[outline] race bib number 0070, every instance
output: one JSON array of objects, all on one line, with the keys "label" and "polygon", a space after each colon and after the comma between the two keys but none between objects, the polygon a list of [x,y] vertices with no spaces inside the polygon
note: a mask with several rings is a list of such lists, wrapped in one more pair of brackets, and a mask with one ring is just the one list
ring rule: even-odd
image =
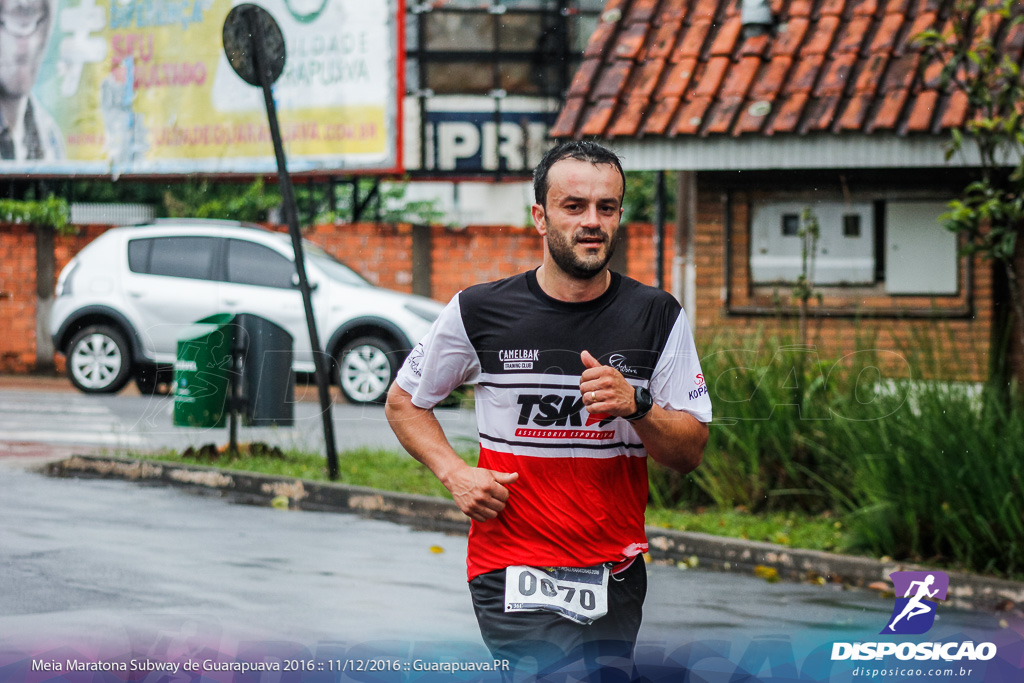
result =
[{"label": "race bib number 0070", "polygon": [[525,566],[509,566],[506,571],[505,602],[505,612],[536,611],[551,611],[580,624],[587,625],[608,613],[608,568],[605,564],[592,567],[577,568],[573,567],[541,568]]}]

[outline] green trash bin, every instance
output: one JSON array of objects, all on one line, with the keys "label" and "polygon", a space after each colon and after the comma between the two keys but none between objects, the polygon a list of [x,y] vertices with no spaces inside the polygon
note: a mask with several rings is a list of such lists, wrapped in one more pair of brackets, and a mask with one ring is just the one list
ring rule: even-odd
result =
[{"label": "green trash bin", "polygon": [[231,354],[234,335],[233,324],[235,315],[224,313],[207,317],[185,328],[177,341],[177,350],[174,368],[174,391],[173,426],[215,428],[225,427],[229,378],[232,371]]}]

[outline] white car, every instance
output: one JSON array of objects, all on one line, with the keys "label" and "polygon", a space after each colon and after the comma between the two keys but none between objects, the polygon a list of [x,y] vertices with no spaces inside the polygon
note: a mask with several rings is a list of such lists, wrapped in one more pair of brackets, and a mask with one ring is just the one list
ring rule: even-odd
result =
[{"label": "white car", "polygon": [[[60,273],[49,325],[56,349],[66,355],[69,380],[84,393],[118,392],[133,376],[142,392],[153,393],[161,381],[169,381],[179,335],[187,325],[216,313],[250,313],[269,319],[289,332],[294,340],[294,371],[312,374],[314,366],[290,236],[235,222],[170,219],[147,225],[111,229],[85,247]],[[375,287],[315,245],[304,242],[306,268],[321,348],[334,359],[333,374],[347,400],[358,403],[381,402],[405,355],[426,332],[443,307],[430,299]]]}]

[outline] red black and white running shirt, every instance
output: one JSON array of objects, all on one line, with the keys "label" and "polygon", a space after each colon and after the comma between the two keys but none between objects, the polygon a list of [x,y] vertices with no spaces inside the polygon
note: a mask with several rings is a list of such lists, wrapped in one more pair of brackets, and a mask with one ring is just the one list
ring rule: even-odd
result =
[{"label": "red black and white running shirt", "polygon": [[467,289],[455,296],[400,370],[396,380],[418,407],[430,409],[461,384],[474,384],[480,444],[479,467],[518,474],[505,509],[494,519],[471,525],[467,563],[469,578],[509,566],[588,566],[625,560],[648,550],[643,520],[648,494],[646,451],[631,424],[624,419],[590,415],[584,406],[579,389],[582,350],[588,350],[601,364],[615,366],[632,385],[647,385],[656,403],[664,408],[689,412],[701,422],[711,422],[711,405],[687,319],[678,302],[667,293],[614,273],[608,290],[597,299],[579,304],[560,301],[545,295],[533,271]]}]

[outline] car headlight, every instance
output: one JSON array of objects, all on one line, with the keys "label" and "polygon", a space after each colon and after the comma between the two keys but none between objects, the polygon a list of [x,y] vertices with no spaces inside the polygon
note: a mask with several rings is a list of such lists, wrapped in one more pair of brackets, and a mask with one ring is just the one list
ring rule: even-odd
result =
[{"label": "car headlight", "polygon": [[405,303],[404,308],[410,312],[428,322],[432,323],[439,317],[440,311],[434,307],[418,303]]}]

